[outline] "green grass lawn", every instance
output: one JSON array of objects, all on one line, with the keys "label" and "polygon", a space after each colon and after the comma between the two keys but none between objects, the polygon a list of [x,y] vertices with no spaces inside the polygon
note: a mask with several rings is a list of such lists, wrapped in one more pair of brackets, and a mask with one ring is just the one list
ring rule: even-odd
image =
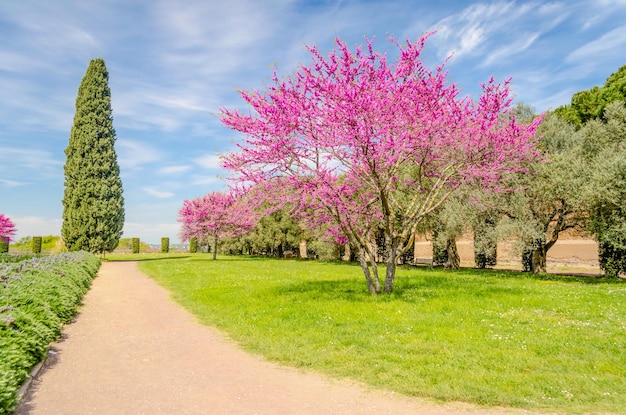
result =
[{"label": "green grass lawn", "polygon": [[349,378],[404,394],[444,401],[463,401],[489,406],[509,406],[572,413],[601,412],[626,413],[626,283],[565,277],[542,278],[506,271],[399,269],[394,294],[371,296],[358,265],[239,257],[223,257],[213,262],[206,254],[186,255],[167,259],[162,254],[146,257],[154,260],[141,262],[140,268],[169,290],[175,299],[208,324],[222,329],[246,349],[287,365],[310,369],[340,378]]}]

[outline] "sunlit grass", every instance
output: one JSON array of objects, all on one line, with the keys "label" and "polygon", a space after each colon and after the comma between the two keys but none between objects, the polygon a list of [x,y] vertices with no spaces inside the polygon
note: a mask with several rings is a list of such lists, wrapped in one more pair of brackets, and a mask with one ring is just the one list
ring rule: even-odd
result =
[{"label": "sunlit grass", "polygon": [[515,272],[463,270],[455,272],[421,269],[399,269],[394,295],[373,296],[368,293],[359,267],[351,264],[309,262],[238,257],[225,257],[213,262],[207,255],[196,255],[141,262],[140,267],[171,292],[174,298],[194,313],[204,322],[222,329],[246,349],[287,365],[316,370],[340,378],[346,377],[404,394],[446,401],[458,400],[490,406],[499,405],[575,413],[592,412],[626,412],[626,284],[564,277],[542,279]]}]

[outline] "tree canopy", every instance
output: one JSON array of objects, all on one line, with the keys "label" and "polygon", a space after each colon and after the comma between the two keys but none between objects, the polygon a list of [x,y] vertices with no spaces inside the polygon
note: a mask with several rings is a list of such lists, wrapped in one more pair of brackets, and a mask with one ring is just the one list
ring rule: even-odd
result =
[{"label": "tree canopy", "polygon": [[216,191],[194,199],[184,200],[183,205],[178,214],[178,220],[182,225],[180,234],[181,240],[186,241],[197,238],[198,242],[213,243],[213,259],[216,259],[218,242],[222,237],[239,235],[250,231],[256,223],[256,214],[249,207],[244,198],[231,192],[220,192]]}]

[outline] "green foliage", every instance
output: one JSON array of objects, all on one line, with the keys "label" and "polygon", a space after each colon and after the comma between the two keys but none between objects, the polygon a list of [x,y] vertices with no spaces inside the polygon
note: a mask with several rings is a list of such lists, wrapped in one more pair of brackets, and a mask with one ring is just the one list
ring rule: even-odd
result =
[{"label": "green foliage", "polygon": [[169,239],[168,237],[165,237],[161,238],[161,252],[164,253],[168,253],[169,251]]},{"label": "green foliage", "polygon": [[340,244],[325,241],[320,239],[321,240],[314,240],[307,242],[307,250],[309,255],[309,252],[311,256],[324,261],[336,261],[340,260],[343,253],[343,248]]},{"label": "green foliage", "polygon": [[0,254],[7,253],[9,250],[9,242],[5,240],[0,238]]},{"label": "green foliage", "polygon": [[518,249],[522,255],[523,269],[537,273],[545,273],[547,253],[558,240],[562,233],[569,229],[583,230],[587,220],[587,212],[585,199],[589,188],[590,178],[593,167],[580,153],[582,138],[573,125],[549,112],[537,130],[540,140],[538,144],[544,160],[528,166],[529,172],[517,176],[514,181],[504,184],[514,190],[494,198],[488,203],[504,215],[504,219],[498,224],[501,234],[512,236],[518,241]]},{"label": "green foliage", "polygon": [[613,240],[602,242],[599,245],[599,258],[600,266],[603,270],[608,278],[626,277],[626,248],[623,247],[624,241],[622,240],[617,243]]},{"label": "green foliage", "polygon": [[75,314],[83,296],[97,273],[100,263],[99,259],[85,252],[77,252],[42,257],[20,256],[21,262],[9,263],[0,263],[0,351],[0,413],[11,413],[16,403],[16,394],[22,383],[27,379],[30,369],[44,357],[51,342],[59,337],[62,323],[68,323]]},{"label": "green foliage", "polygon": [[76,102],[76,111],[68,145],[65,151],[67,159],[64,167],[65,177],[65,190],[63,200],[63,213],[62,236],[68,250],[73,251],[84,250],[94,253],[110,252],[117,247],[122,231],[124,220],[124,205],[122,185],[114,144],[116,139],[111,112],[111,96],[108,84],[108,73],[103,59],[92,59],[80,85]]},{"label": "green foliage", "polygon": [[36,254],[41,253],[42,249],[42,237],[38,236],[32,238],[32,252]]},{"label": "green foliage", "polygon": [[386,297],[371,296],[363,284],[360,266],[352,264],[274,260],[263,258],[227,257],[217,263],[191,256],[185,259],[140,262],[140,268],[173,293],[174,297],[207,324],[217,326],[245,348],[274,361],[343,378],[349,378],[409,396],[418,396],[447,401],[472,402],[488,406],[512,406],[558,413],[622,413],[626,405],[626,357],[623,352],[626,345],[626,284],[612,281],[553,276],[537,277],[527,274],[488,270],[439,271],[410,268],[399,268],[395,293]]},{"label": "green foliage", "polygon": [[140,251],[140,239],[138,238],[132,238],[131,247],[132,245],[132,253],[135,254],[139,253]]},{"label": "green foliage", "polygon": [[581,149],[584,157],[588,159],[590,164],[595,166],[590,182],[590,188],[587,198],[590,215],[588,226],[589,231],[594,234],[600,246],[600,264],[607,276],[612,277],[622,274],[626,274],[626,105],[621,102],[615,102],[605,107],[605,117],[604,121],[594,120],[586,124],[580,131],[584,140]]},{"label": "green foliage", "polygon": [[304,232],[297,222],[293,220],[286,208],[272,213],[260,220],[251,233],[246,236],[248,241],[252,248],[253,252],[266,254],[271,256],[282,257],[285,251],[297,249],[304,236]]},{"label": "green foliage", "polygon": [[196,237],[194,237],[190,239],[190,246],[189,244],[190,253],[197,253],[198,247],[198,242]]},{"label": "green foliage", "polygon": [[2,253],[4,254],[0,254],[0,264],[3,263],[15,263],[24,261],[29,259],[38,258],[42,256],[39,254],[14,254]]},{"label": "green foliage", "polygon": [[606,107],[611,103],[617,101],[626,102],[626,64],[617,71],[609,76],[605,83],[602,87],[595,86],[588,90],[579,91],[573,95],[570,105],[557,108],[555,112],[559,117],[572,123],[579,129],[588,122],[592,120],[602,118]]},{"label": "green foliage", "polygon": [[497,229],[498,219],[498,214],[495,209],[491,209],[482,212],[478,212],[475,218],[473,227],[474,235],[474,246],[475,262],[477,267],[483,269],[489,266],[495,266],[497,261],[497,251],[498,233]]}]

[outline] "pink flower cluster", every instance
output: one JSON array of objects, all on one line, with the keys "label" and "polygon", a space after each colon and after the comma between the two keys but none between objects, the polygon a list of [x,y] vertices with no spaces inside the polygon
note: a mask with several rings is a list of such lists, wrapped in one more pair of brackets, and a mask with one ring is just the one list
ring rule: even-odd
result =
[{"label": "pink flower cluster", "polygon": [[216,237],[220,238],[230,236],[236,236],[247,232],[253,228],[256,223],[256,214],[250,209],[243,196],[237,196],[233,193],[213,192],[195,199],[184,200],[183,206],[179,211],[178,221],[183,225],[180,234],[182,240],[187,241],[195,237],[200,241],[207,241]]},{"label": "pink flower cluster", "polygon": [[13,236],[15,236],[16,231],[14,223],[10,220],[11,219],[3,214],[0,214],[0,240],[6,242],[10,242]]}]

